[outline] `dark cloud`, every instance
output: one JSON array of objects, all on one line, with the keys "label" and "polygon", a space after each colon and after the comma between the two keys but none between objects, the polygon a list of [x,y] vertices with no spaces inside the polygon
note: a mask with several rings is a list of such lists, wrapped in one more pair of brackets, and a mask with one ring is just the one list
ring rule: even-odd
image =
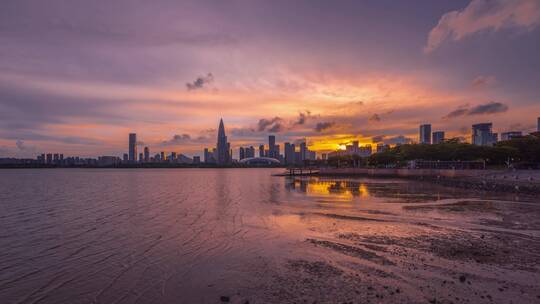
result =
[{"label": "dark cloud", "polygon": [[474,107],[469,110],[468,115],[469,115],[492,114],[505,112],[508,110],[508,106],[504,104],[497,102],[491,102],[486,104],[480,105]]},{"label": "dark cloud", "polygon": [[508,111],[509,107],[503,103],[495,102],[488,102],[490,103],[475,106],[471,108],[462,107],[451,112],[442,118],[449,119],[464,116],[469,116],[487,114],[491,114],[502,113]]},{"label": "dark cloud", "polygon": [[315,129],[316,132],[321,132],[330,128],[334,126],[335,124],[335,122],[320,122],[316,124],[314,129]]},{"label": "dark cloud", "polygon": [[307,119],[311,117],[311,113],[308,109],[308,111],[299,113],[299,117],[297,119],[293,124],[294,125],[304,125],[306,123]]},{"label": "dark cloud", "polygon": [[466,108],[459,108],[449,113],[442,118],[449,119],[466,115],[468,113],[468,109]]},{"label": "dark cloud", "polygon": [[369,121],[372,122],[377,122],[381,121],[381,119],[380,115],[375,113],[376,114],[374,114],[369,117]]},{"label": "dark cloud", "polygon": [[206,143],[210,141],[210,138],[205,136],[201,136],[193,137],[186,133],[182,133],[184,134],[177,134],[173,136],[170,140],[168,140],[161,142],[161,145],[165,146],[172,145],[176,145],[192,143]]},{"label": "dark cloud", "polygon": [[189,91],[194,90],[200,89],[214,81],[214,77],[212,73],[209,73],[205,76],[201,76],[199,77],[191,83],[186,83],[186,86]]},{"label": "dark cloud", "polygon": [[374,136],[371,138],[372,142],[377,143],[382,142],[384,140],[385,136],[383,135],[377,135],[379,136]]},{"label": "dark cloud", "polygon": [[257,125],[257,129],[260,133],[266,130],[273,132],[275,132],[270,130],[276,128],[276,125],[278,125],[277,129],[278,129],[282,128],[283,119],[279,117],[275,117],[270,119],[260,119]]}]

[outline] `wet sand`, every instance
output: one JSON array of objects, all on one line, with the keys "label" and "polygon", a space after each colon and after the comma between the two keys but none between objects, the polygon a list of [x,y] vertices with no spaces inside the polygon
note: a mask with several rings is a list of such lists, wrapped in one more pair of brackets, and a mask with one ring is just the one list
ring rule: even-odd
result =
[{"label": "wet sand", "polygon": [[467,190],[408,180],[361,178],[287,178],[270,176],[274,170],[193,170],[37,170],[0,172],[0,206],[2,210],[0,217],[0,303],[539,303],[540,297],[540,202],[533,196]]}]

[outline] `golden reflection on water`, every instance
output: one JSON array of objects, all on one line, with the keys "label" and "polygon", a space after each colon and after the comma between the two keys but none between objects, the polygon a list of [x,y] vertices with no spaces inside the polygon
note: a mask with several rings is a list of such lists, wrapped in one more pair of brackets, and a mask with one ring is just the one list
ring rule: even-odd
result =
[{"label": "golden reflection on water", "polygon": [[316,197],[330,197],[342,201],[352,201],[354,197],[369,197],[370,195],[368,188],[365,184],[356,182],[328,180],[322,180],[318,178],[311,178],[309,179],[297,179],[292,184],[292,188],[299,190],[309,196]]}]

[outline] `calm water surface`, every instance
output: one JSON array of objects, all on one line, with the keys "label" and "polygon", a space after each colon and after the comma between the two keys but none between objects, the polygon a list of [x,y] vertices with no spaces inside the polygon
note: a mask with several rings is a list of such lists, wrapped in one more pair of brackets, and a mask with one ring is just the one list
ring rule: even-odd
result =
[{"label": "calm water surface", "polygon": [[[539,286],[539,210],[534,198],[488,193],[474,193],[416,182],[395,180],[302,178],[294,179],[271,176],[281,169],[149,169],[143,170],[91,169],[1,170],[0,176],[0,303],[219,303],[224,295],[233,303],[268,303],[314,301],[333,303],[340,301],[424,303],[435,298],[456,302],[496,302],[533,303],[540,299]],[[464,284],[458,280],[463,273],[467,278]],[[525,253],[515,248],[519,246],[528,248]],[[493,253],[506,249],[504,256]]]}]

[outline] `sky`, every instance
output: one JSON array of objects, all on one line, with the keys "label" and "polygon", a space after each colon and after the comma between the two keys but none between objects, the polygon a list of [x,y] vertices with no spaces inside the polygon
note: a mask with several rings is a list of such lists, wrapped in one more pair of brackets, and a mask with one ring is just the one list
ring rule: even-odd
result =
[{"label": "sky", "polygon": [[61,153],[80,156],[121,155],[127,152],[128,133],[136,132],[141,146],[149,146],[152,154],[161,151],[182,153],[189,156],[201,155],[203,147],[215,147],[219,119],[223,118],[229,140],[236,155],[239,147],[266,143],[268,134],[275,134],[279,143],[306,140],[310,148],[319,152],[331,151],[353,140],[366,144],[418,142],[418,126],[430,122],[434,131],[443,130],[447,136],[470,140],[471,124],[492,121],[496,132],[514,131],[533,132],[540,113],[540,0],[463,0],[267,1],[157,1],[4,0],[0,5],[0,157],[33,157],[41,153]]}]

